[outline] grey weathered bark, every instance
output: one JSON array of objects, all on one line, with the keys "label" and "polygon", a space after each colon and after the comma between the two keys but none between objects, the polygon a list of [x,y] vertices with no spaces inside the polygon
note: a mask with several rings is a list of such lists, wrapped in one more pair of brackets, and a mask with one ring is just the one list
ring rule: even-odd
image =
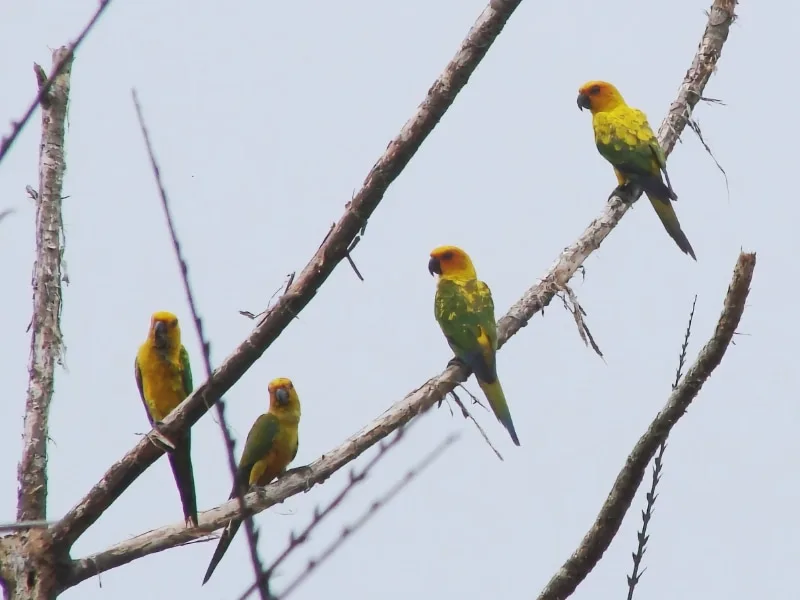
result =
[{"label": "grey weathered bark", "polygon": [[[55,366],[61,360],[63,346],[60,323],[62,305],[61,266],[63,254],[62,187],[65,169],[64,150],[65,129],[70,83],[71,59],[68,59],[48,90],[41,98],[42,122],[39,167],[39,189],[36,195],[36,258],[33,271],[33,313],[30,325],[31,339],[29,375],[23,436],[23,454],[18,466],[18,490],[17,521],[46,518],[48,415],[53,392]],[[56,597],[57,582],[50,532],[39,528],[3,538],[0,548],[0,572],[6,597],[13,600],[43,600]],[[39,65],[33,65],[40,91],[47,81],[47,75]],[[69,48],[63,47],[53,51],[53,62],[58,65],[69,52]]]}]

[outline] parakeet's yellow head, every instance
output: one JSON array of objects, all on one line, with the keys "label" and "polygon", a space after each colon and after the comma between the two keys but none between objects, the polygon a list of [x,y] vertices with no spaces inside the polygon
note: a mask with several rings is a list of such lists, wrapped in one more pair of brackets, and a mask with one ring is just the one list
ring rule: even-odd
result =
[{"label": "parakeet's yellow head", "polygon": [[458,247],[454,246],[440,246],[431,251],[428,265],[428,269],[431,274],[436,274],[443,278],[448,279],[468,280],[477,278],[476,271],[470,258],[465,251]]},{"label": "parakeet's yellow head", "polygon": [[159,311],[152,314],[150,328],[148,335],[148,341],[153,344],[155,348],[162,350],[173,350],[181,347],[181,334],[180,329],[176,315],[170,312],[164,311]]},{"label": "parakeet's yellow head", "polygon": [[268,386],[270,401],[270,412],[278,416],[282,415],[300,417],[300,404],[298,395],[291,380],[287,378],[276,378],[271,381]]},{"label": "parakeet's yellow head", "polygon": [[616,88],[610,83],[603,81],[595,80],[597,81],[589,81],[579,88],[579,94],[577,100],[578,107],[582,110],[585,108],[590,110],[593,115],[599,112],[604,112],[612,110],[618,106],[624,104],[624,99]]}]

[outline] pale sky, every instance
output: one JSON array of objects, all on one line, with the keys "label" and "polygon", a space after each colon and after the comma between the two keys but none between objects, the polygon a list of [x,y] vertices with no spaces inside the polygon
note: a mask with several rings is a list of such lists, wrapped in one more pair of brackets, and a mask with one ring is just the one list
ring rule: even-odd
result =
[{"label": "pale sky", "polygon": [[[712,333],[739,249],[758,252],[753,288],[736,341],[670,439],[638,597],[656,600],[683,598],[788,598],[796,589],[800,453],[796,315],[799,207],[792,179],[800,127],[791,115],[800,88],[786,68],[797,53],[798,5],[744,1],[706,95],[724,100],[725,106],[699,105],[695,115],[730,180],[730,190],[693,133],[687,130],[669,162],[678,215],[699,259],[697,264],[678,250],[645,201],[639,204],[586,263],[586,279],[573,282],[606,363],[583,345],[571,317],[557,300],[501,351],[497,365],[522,445],[517,449],[490,413],[474,412],[506,460],[499,462],[471,424],[443,409],[431,411],[273,580],[278,593],[313,556],[451,431],[463,430],[462,440],[332,558],[292,597],[516,599],[535,597],[589,528],[627,455],[669,394],[692,298],[699,295],[689,360]],[[155,309],[178,313],[198,384],[204,379],[201,358],[130,96],[137,87],[169,195],[216,365],[246,337],[253,325],[238,310],[260,311],[288,273],[303,267],[381,153],[416,107],[485,6],[485,0],[285,3],[115,1],[79,52],[73,68],[65,178],[66,269],[63,317],[67,369],[57,371],[50,433],[48,517],[58,519],[149,429],[133,377],[133,359]],[[451,355],[433,317],[434,280],[427,272],[428,252],[441,243],[462,245],[493,292],[499,318],[601,211],[616,180],[593,144],[589,115],[576,107],[577,88],[588,79],[608,79],[658,127],[688,67],[704,29],[710,0],[532,2],[523,3],[453,106],[380,204],[354,257],[366,282],[342,264],[299,318],[227,395],[229,419],[240,442],[267,405],[267,381],[278,376],[292,377],[303,402],[298,466],[333,448],[445,366]],[[0,207],[17,210],[0,224],[0,279],[3,283],[0,430],[0,519],[13,521],[28,359],[35,210],[24,189],[37,184],[39,113],[0,166]],[[233,599],[252,581],[244,534],[239,535],[208,585],[200,585],[214,542],[165,551],[86,581],[62,595],[67,600]],[[33,1],[6,6],[0,26],[0,132],[21,115],[35,92],[34,61],[50,69],[50,50],[73,39],[96,8],[95,0]],[[162,459],[137,480],[73,549],[75,559],[183,517],[167,461]],[[573,598],[624,598],[645,491],[643,486],[612,546]],[[341,472],[321,486],[256,516],[266,563],[347,480]],[[193,459],[201,511],[225,501],[230,485],[219,428],[209,413],[193,429]]]}]

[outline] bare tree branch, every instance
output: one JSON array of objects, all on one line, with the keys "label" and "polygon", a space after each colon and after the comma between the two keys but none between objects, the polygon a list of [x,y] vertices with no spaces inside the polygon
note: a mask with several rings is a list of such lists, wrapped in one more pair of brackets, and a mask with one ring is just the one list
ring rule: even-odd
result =
[{"label": "bare tree branch", "polygon": [[[452,103],[488,50],[521,0],[508,0],[498,4],[499,8],[487,7],[478,18],[456,54],[429,90],[424,100],[370,171],[361,189],[347,205],[344,213],[306,266],[246,340],[217,368],[211,378],[202,384],[164,420],[161,430],[164,435],[171,436],[194,424],[244,374],[310,301],[338,264],[345,259],[355,237],[362,234],[368,219],[381,201],[388,186],[396,179]],[[68,548],[86,531],[127,487],[162,454],[163,450],[143,439],[119,461],[110,467],[102,478],[89,492],[52,530],[54,542]]]},{"label": "bare tree branch", "polygon": [[540,594],[537,600],[562,600],[569,597],[598,562],[616,534],[642,480],[648,465],[659,447],[696,397],[706,380],[720,363],[740,322],[748,295],[756,261],[755,253],[740,253],[724,303],[723,310],[712,337],[705,345],[681,382],[671,394],[665,406],[658,414],[628,457],[592,527],[587,533],[577,549],[558,571]]},{"label": "bare tree branch", "polygon": [[41,104],[43,108],[47,108],[49,100],[50,89],[54,84],[62,70],[71,65],[75,51],[93,28],[112,0],[100,0],[98,8],[92,17],[81,32],[76,40],[66,47],[66,51],[61,53],[59,61],[54,64],[49,77],[45,75],[44,71],[36,64],[34,68],[39,85],[38,93],[20,120],[12,123],[12,132],[0,140],[0,162],[1,162],[22,130],[30,119],[37,106]]},{"label": "bare tree branch", "polygon": [[[426,382],[346,441],[310,465],[303,474],[292,473],[265,487],[249,493],[245,498],[250,511],[259,512],[324,480],[376,443],[442,399],[469,376],[466,370],[452,366]],[[601,217],[593,221],[577,241],[564,250],[542,279],[525,293],[498,322],[498,344],[501,348],[508,339],[516,333],[561,290],[584,261],[626,212],[624,203],[617,199],[609,202]],[[66,582],[71,586],[96,574],[127,563],[141,556],[165,550],[197,538],[224,525],[227,521],[240,514],[233,500],[201,514],[199,527],[191,531],[177,525],[169,525],[125,541],[99,553],[74,561]],[[686,124],[685,114],[696,102],[715,67],[732,21],[733,0],[715,0],[698,52],[660,129],[662,144],[669,153]],[[159,453],[149,444],[142,442],[111,468],[84,500],[68,514],[63,523],[56,527],[68,532],[72,526],[70,520],[76,520],[81,528],[89,527],[83,512],[113,500],[118,485],[128,485],[143,470],[142,461],[149,465]],[[304,282],[310,277],[309,270],[317,264],[314,258],[288,291],[268,313],[264,322],[194,395],[224,393],[235,380],[228,382],[247,359],[238,357],[273,331],[264,329],[267,322],[292,307],[285,298],[294,290],[298,281]],[[163,422],[179,426],[194,422],[202,408],[203,398],[190,397]],[[322,250],[340,234],[348,217],[346,213],[316,256],[331,256]],[[337,243],[329,250],[337,249],[336,260],[342,260],[341,245]],[[321,270],[326,264],[323,260],[317,267]],[[294,313],[286,315],[287,323]]]},{"label": "bare tree branch", "polygon": [[46,471],[47,455],[48,417],[53,391],[55,365],[61,360],[62,342],[60,323],[62,304],[61,273],[63,246],[62,238],[63,226],[61,211],[63,176],[66,168],[64,154],[65,126],[70,85],[71,60],[63,60],[69,52],[64,46],[52,53],[55,64],[65,63],[47,95],[42,111],[42,135],[39,164],[39,189],[36,218],[36,258],[32,276],[33,302],[32,331],[29,364],[29,380],[26,402],[23,437],[23,454],[18,466],[18,485],[17,520],[22,521],[46,519],[47,477]]},{"label": "bare tree branch", "polygon": [[29,328],[32,332],[29,365],[29,380],[23,429],[23,452],[18,467],[18,484],[17,521],[27,523],[29,529],[0,538],[0,580],[7,598],[18,600],[49,600],[55,597],[58,589],[57,568],[66,558],[54,551],[49,530],[40,526],[46,517],[48,416],[53,393],[55,367],[62,357],[63,343],[60,327],[62,296],[63,223],[61,214],[63,178],[66,169],[64,153],[65,127],[69,98],[72,55],[68,48],[62,47],[53,52],[54,71],[59,73],[52,82],[45,82],[39,65],[34,64],[42,107],[42,136],[39,161],[39,190],[36,196],[36,258],[32,275],[33,313]]}]

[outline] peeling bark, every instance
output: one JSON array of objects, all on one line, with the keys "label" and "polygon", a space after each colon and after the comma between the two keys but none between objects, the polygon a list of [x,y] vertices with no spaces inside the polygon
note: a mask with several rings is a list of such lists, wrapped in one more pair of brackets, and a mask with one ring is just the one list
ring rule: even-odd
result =
[{"label": "peeling bark", "polygon": [[[32,276],[33,298],[33,315],[30,326],[32,330],[29,364],[29,383],[27,392],[23,439],[23,454],[18,467],[18,491],[17,520],[46,519],[47,478],[46,474],[48,418],[53,391],[55,364],[61,360],[63,347],[60,320],[62,303],[61,270],[63,250],[63,225],[61,211],[62,184],[65,170],[64,141],[71,66],[70,60],[56,78],[47,95],[42,98],[42,138],[40,146],[39,175],[36,222],[36,258]],[[34,66],[40,88],[47,78],[40,66]],[[67,49],[62,47],[53,53],[54,62],[58,62]]]},{"label": "peeling bark", "polygon": [[[23,454],[18,466],[18,490],[17,521],[41,520],[46,519],[48,415],[54,387],[54,370],[62,357],[63,343],[60,325],[62,294],[63,223],[61,213],[63,176],[65,171],[64,142],[72,60],[63,58],[69,54],[68,48],[62,47],[53,52],[53,63],[65,62],[46,94],[40,92],[48,79],[40,65],[33,65],[41,97],[42,129],[39,163],[39,189],[34,198],[37,204],[36,223],[36,258],[32,275],[33,313],[30,325],[31,337],[29,376],[23,434]],[[5,598],[12,600],[50,600],[57,596],[58,581],[56,563],[65,561],[54,551],[51,533],[45,528],[34,528],[3,538],[0,547],[0,572]]]}]

